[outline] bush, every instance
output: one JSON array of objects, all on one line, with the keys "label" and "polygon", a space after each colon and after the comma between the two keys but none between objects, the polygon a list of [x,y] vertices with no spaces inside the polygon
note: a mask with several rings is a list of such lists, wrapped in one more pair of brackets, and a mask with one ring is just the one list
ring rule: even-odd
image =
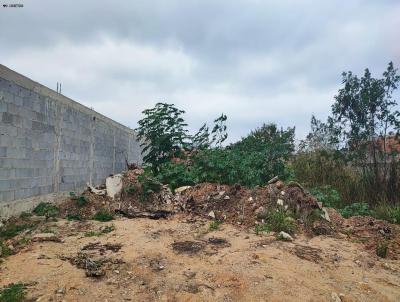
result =
[{"label": "bush", "polygon": [[59,214],[59,210],[58,207],[53,204],[45,202],[41,202],[34,208],[33,213],[39,216],[46,216],[46,218],[53,217],[57,216]]},{"label": "bush", "polygon": [[107,222],[113,220],[114,218],[113,214],[110,213],[106,211],[102,210],[100,211],[99,211],[91,218],[94,220],[100,221],[103,222]]},{"label": "bush", "polygon": [[342,209],[337,210],[339,211],[339,212],[343,217],[348,218],[352,216],[372,216],[373,214],[371,210],[369,209],[369,205],[366,203],[354,203],[352,204],[347,206]]},{"label": "bush", "polygon": [[8,248],[8,246],[2,241],[0,241],[0,257],[6,257],[10,255],[11,255],[12,252],[10,248]]},{"label": "bush", "polygon": [[70,195],[72,200],[75,200],[76,204],[80,207],[82,207],[86,205],[87,205],[88,201],[86,197],[82,195],[78,196],[76,196],[75,192],[71,192],[69,193]]},{"label": "bush", "polygon": [[146,168],[144,172],[145,173],[140,174],[137,179],[138,181],[141,185],[141,196],[142,200],[147,200],[148,196],[152,194],[153,193],[157,193],[161,191],[162,185],[155,175],[153,171],[148,168]]},{"label": "bush", "polygon": [[169,184],[172,191],[179,187],[189,185],[193,185],[197,183],[198,179],[195,172],[193,167],[184,163],[168,162],[161,165],[159,174],[157,175],[157,179],[161,182],[165,184]]},{"label": "bush", "polygon": [[341,198],[339,192],[331,186],[327,185],[323,186],[317,187],[315,187],[308,190],[319,202],[322,202],[324,207],[340,208],[343,206]]},{"label": "bush", "polygon": [[11,284],[4,288],[0,290],[0,302],[21,302],[25,300],[26,293],[25,291],[25,287],[22,283],[18,283],[16,284]]},{"label": "bush", "polygon": [[271,211],[271,212],[267,214],[266,223],[266,225],[270,231],[278,232],[282,231],[293,235],[297,228],[294,220],[289,214],[289,213],[282,209],[278,209],[275,211]]},{"label": "bush", "polygon": [[373,212],[373,216],[379,219],[385,220],[391,223],[393,223],[400,224],[400,206],[392,206],[385,204],[374,208]]},{"label": "bush", "polygon": [[215,231],[219,229],[219,228],[222,223],[222,222],[218,220],[213,220],[215,221],[210,222],[209,226],[209,230],[211,231]]},{"label": "bush", "polygon": [[78,213],[79,214],[68,214],[67,216],[67,220],[71,221],[75,220],[76,221],[81,221],[83,220],[82,216]]},{"label": "bush", "polygon": [[259,224],[255,225],[255,234],[258,235],[261,233],[266,232],[266,233],[270,232],[269,226],[265,224]]},{"label": "bush", "polygon": [[23,231],[29,228],[29,225],[26,224],[20,225],[13,223],[9,223],[0,230],[0,238],[5,239],[9,239],[14,237]]}]

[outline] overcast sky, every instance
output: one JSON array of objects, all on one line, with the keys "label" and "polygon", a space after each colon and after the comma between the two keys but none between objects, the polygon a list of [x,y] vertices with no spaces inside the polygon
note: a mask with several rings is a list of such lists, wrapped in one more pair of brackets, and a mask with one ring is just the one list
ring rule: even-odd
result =
[{"label": "overcast sky", "polygon": [[0,0],[0,4],[9,3],[22,3],[24,8],[0,8],[0,63],[55,90],[57,81],[62,82],[63,94],[99,112],[133,128],[141,117],[141,111],[152,106],[158,101],[173,103],[186,111],[186,119],[193,130],[212,120],[223,112],[227,114],[230,141],[236,140],[264,122],[274,122],[281,126],[296,126],[297,137],[302,139],[308,131],[311,114],[324,118],[328,114],[334,95],[340,86],[341,72],[349,70],[359,74],[368,66],[375,76],[381,75],[390,60],[400,68],[400,1],[381,0],[311,1],[223,0],[107,1],[94,0],[82,1],[60,0]]}]

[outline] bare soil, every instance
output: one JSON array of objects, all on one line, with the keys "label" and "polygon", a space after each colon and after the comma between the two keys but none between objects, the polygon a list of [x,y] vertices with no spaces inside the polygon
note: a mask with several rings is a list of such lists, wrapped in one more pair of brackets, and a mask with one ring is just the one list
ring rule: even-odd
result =
[{"label": "bare soil", "polygon": [[[335,301],[341,295],[341,301],[400,301],[400,261],[394,256],[387,259],[378,258],[368,247],[369,234],[374,234],[381,229],[379,222],[361,221],[342,221],[343,228],[349,229],[344,233],[310,237],[299,234],[293,242],[278,241],[273,234],[256,235],[251,229],[224,223],[215,231],[209,231],[209,220],[186,214],[177,214],[166,219],[154,220],[142,218],[135,219],[119,218],[111,222],[103,223],[92,221],[79,222],[60,219],[56,222],[45,222],[43,227],[50,230],[60,237],[61,242],[48,241],[30,242],[19,249],[17,253],[6,258],[0,266],[0,288],[11,283],[21,282],[27,285],[28,299],[34,301],[316,301]],[[85,232],[111,224],[115,225],[115,230],[102,236],[84,237]],[[356,225],[369,226],[372,230],[362,228]]]}]

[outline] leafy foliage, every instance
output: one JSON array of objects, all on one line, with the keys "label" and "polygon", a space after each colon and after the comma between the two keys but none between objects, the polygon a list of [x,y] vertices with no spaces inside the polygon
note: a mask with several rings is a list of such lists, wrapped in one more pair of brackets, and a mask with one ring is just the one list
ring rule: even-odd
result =
[{"label": "leafy foliage", "polygon": [[160,165],[160,171],[157,177],[158,181],[162,183],[169,184],[171,190],[175,190],[177,188],[181,186],[189,185],[193,185],[198,182],[198,178],[196,172],[192,166],[184,163],[168,162]]},{"label": "leafy foliage", "polygon": [[45,216],[46,218],[53,217],[57,216],[59,214],[59,210],[58,207],[53,204],[44,202],[41,202],[34,208],[33,213],[39,216]]},{"label": "leafy foliage", "polygon": [[196,179],[201,182],[214,182],[226,184],[233,184],[237,183],[245,186],[252,187],[259,185],[264,185],[273,176],[278,175],[282,178],[287,178],[290,174],[285,162],[288,160],[294,150],[294,128],[289,128],[286,130],[278,130],[275,124],[269,124],[255,130],[236,144],[224,148],[211,149],[199,151],[192,159],[193,170],[196,175]]},{"label": "leafy foliage", "polygon": [[142,149],[143,158],[145,162],[151,164],[154,171],[158,171],[158,167],[172,158],[178,155],[182,147],[186,146],[188,137],[186,129],[187,125],[184,121],[183,117],[184,111],[176,108],[173,104],[161,103],[157,103],[154,108],[144,110],[142,113],[146,116],[138,122],[139,126],[137,129],[138,137],[143,141],[141,145]]},{"label": "leafy foliage", "polygon": [[279,232],[283,231],[287,233],[292,234],[296,231],[296,225],[294,220],[288,212],[282,208],[272,211],[268,213],[267,212],[266,225],[270,231]]},{"label": "leafy foliage", "polygon": [[103,210],[99,210],[92,218],[94,220],[95,220],[103,222],[107,222],[113,220],[114,218],[113,214],[109,212]]},{"label": "leafy foliage", "polygon": [[20,224],[10,223],[1,228],[0,231],[0,238],[3,239],[8,239],[12,238],[16,236],[25,230],[29,228],[29,225],[27,224]]},{"label": "leafy foliage", "polygon": [[212,221],[211,221],[209,225],[209,229],[210,231],[214,231],[218,230],[220,226],[222,223],[223,222],[218,220],[214,220]]},{"label": "leafy foliage", "polygon": [[318,201],[323,203],[323,206],[328,207],[338,208],[342,206],[342,203],[340,195],[338,191],[331,186],[327,185],[324,186],[316,187],[309,189],[309,191]]},{"label": "leafy foliage", "polygon": [[21,302],[25,300],[26,293],[25,290],[25,286],[21,283],[17,283],[15,284],[11,284],[0,290],[0,302]]},{"label": "leafy foliage", "polygon": [[373,214],[369,208],[369,205],[366,203],[360,202],[362,203],[354,203],[343,208],[338,210],[339,212],[343,217],[348,218],[352,216],[372,216],[372,214]]}]

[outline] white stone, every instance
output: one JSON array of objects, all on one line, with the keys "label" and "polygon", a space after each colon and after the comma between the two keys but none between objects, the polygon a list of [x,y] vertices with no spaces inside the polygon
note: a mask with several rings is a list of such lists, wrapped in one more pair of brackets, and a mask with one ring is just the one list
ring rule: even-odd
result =
[{"label": "white stone", "polygon": [[282,199],[278,199],[277,202],[278,205],[283,206],[284,202]]},{"label": "white stone", "polygon": [[208,214],[208,216],[214,219],[216,218],[214,211],[210,211]]},{"label": "white stone", "polygon": [[293,241],[293,237],[289,234],[285,232],[281,231],[278,236],[279,238],[289,241]]},{"label": "white stone", "polygon": [[176,190],[175,188],[175,193],[181,193],[190,188],[192,187],[190,186],[184,186],[177,188]]},{"label": "white stone", "polygon": [[107,196],[112,197],[110,198],[115,199],[117,195],[120,195],[122,191],[123,183],[122,181],[123,177],[121,174],[117,174],[113,176],[111,176],[106,178],[106,186]]}]

